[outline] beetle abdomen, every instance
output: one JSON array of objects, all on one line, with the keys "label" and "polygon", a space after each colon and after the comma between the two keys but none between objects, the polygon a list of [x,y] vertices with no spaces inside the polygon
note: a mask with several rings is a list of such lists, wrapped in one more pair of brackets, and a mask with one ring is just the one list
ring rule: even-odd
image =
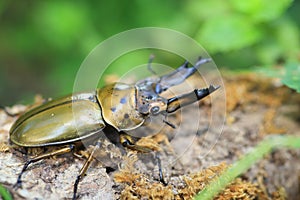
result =
[{"label": "beetle abdomen", "polygon": [[38,107],[33,109],[22,116],[16,121],[10,131],[10,137],[11,141],[18,145],[30,147],[51,145],[68,143],[88,137],[100,131],[105,126],[101,114],[101,109],[98,103],[94,92],[90,93],[79,93],[74,95],[70,95],[57,100],[48,102]]}]

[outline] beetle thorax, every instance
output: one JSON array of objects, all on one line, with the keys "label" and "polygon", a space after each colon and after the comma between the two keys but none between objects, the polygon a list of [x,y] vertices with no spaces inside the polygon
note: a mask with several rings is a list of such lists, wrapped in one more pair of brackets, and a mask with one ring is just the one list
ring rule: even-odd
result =
[{"label": "beetle thorax", "polygon": [[142,125],[145,119],[136,109],[135,94],[135,88],[134,86],[122,83],[114,83],[116,84],[109,85],[97,90],[97,96],[101,106],[103,119],[106,120],[104,121],[118,130],[131,130]]}]

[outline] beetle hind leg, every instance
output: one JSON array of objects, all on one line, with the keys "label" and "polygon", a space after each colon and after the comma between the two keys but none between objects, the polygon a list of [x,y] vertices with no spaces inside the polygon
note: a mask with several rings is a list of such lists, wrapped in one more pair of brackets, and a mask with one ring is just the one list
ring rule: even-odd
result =
[{"label": "beetle hind leg", "polygon": [[17,179],[17,180],[16,184],[13,186],[16,190],[18,188],[22,188],[22,176],[27,169],[29,165],[43,159],[45,159],[53,156],[60,155],[71,152],[74,148],[74,145],[72,144],[64,148],[60,149],[47,153],[31,158],[25,162],[25,163]]}]

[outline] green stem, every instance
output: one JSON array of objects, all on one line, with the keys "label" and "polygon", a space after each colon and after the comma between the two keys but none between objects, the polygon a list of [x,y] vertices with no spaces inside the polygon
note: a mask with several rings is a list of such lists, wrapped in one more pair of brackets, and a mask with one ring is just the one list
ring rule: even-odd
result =
[{"label": "green stem", "polygon": [[224,188],[229,184],[237,177],[243,173],[251,167],[251,166],[265,155],[271,152],[275,148],[280,148],[284,147],[291,148],[300,148],[300,137],[292,136],[281,136],[270,136],[266,138],[254,148],[251,152],[247,154],[242,158],[225,171],[217,180],[211,183],[203,190],[199,194],[194,197],[195,200],[205,200],[212,199]]},{"label": "green stem", "polygon": [[0,186],[0,198],[1,196],[3,200],[13,200],[12,195],[10,193],[6,188],[1,185]]}]

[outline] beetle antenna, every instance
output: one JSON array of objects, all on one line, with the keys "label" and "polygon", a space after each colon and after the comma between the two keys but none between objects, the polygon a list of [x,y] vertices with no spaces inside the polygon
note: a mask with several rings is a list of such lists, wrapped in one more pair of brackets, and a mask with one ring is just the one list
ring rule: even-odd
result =
[{"label": "beetle antenna", "polygon": [[176,126],[170,122],[165,120],[162,121],[171,127],[171,128],[176,129]]},{"label": "beetle antenna", "polygon": [[155,75],[157,75],[157,74],[153,69],[151,65],[155,57],[152,53],[149,58],[148,65],[147,67],[150,72]]},{"label": "beetle antenna", "polygon": [[176,129],[176,126],[170,122],[168,121],[167,120],[167,115],[166,114],[162,114],[164,117],[163,122],[171,127],[171,128]]}]

